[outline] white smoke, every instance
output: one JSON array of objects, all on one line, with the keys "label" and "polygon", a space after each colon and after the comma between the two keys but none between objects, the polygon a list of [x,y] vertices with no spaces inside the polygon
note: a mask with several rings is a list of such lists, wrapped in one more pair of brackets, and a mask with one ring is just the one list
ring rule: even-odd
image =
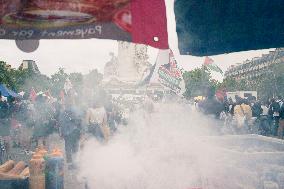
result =
[{"label": "white smoke", "polygon": [[101,144],[94,140],[88,141],[84,146],[79,158],[80,173],[79,177],[85,177],[88,183],[90,189],[172,189],[211,188],[256,188],[257,178],[257,173],[248,170],[247,167],[240,162],[239,156],[229,156],[211,140],[207,140],[207,135],[215,135],[215,128],[217,124],[213,124],[212,119],[209,119],[185,106],[174,104],[156,104],[155,112],[151,114],[147,114],[142,111],[133,112],[130,117],[129,125],[125,127],[120,127],[118,131],[109,142],[105,144]]}]

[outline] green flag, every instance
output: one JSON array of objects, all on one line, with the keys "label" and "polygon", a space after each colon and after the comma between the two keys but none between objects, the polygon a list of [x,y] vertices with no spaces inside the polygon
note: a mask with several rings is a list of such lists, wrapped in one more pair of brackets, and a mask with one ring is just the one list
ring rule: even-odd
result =
[{"label": "green flag", "polygon": [[219,72],[219,73],[223,74],[223,72],[215,63],[214,65],[214,60],[206,56],[204,62],[204,66],[211,71]]}]

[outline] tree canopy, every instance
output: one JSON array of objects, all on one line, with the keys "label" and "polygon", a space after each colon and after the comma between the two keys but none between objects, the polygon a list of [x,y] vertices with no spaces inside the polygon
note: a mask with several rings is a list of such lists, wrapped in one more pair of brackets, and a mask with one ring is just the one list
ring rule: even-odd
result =
[{"label": "tree canopy", "polygon": [[26,69],[20,70],[11,68],[5,61],[0,61],[0,83],[5,85],[9,88],[14,90],[17,92],[23,91],[29,93],[32,87],[37,91],[45,91],[49,90],[53,96],[58,96],[61,90],[63,89],[66,79],[69,78],[73,85],[76,91],[82,91],[85,86],[91,86],[94,88],[99,85],[103,78],[102,74],[97,71],[99,70],[92,70],[87,74],[83,75],[82,73],[78,73],[74,72],[69,74],[65,72],[64,68],[59,68],[54,74],[49,77],[43,74],[33,72],[32,70]]},{"label": "tree canopy", "polygon": [[[58,96],[61,90],[63,89],[66,79],[69,78],[75,89],[79,94],[84,96],[84,93],[93,94],[90,96],[98,95],[101,91],[101,83],[104,76],[95,69],[86,74],[78,73],[74,72],[69,74],[65,72],[64,68],[60,68],[52,75],[50,77],[43,74],[37,73],[27,69],[21,70],[11,68],[5,61],[0,61],[0,83],[17,92],[23,91],[29,93],[32,87],[37,91],[45,91],[49,90],[53,96]],[[204,67],[184,72],[183,77],[185,81],[186,92],[183,94],[187,98],[192,98],[196,96],[205,96],[209,88],[214,91],[219,90],[233,91],[252,90],[257,91],[260,99],[266,99],[278,95],[284,96],[284,64],[274,65],[264,76],[251,80],[239,80],[232,78],[225,78],[221,83],[211,78],[211,74]]]}]

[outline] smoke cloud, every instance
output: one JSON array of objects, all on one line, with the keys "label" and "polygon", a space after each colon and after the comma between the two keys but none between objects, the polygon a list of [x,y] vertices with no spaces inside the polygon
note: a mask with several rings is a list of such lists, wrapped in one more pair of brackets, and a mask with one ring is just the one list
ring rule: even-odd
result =
[{"label": "smoke cloud", "polygon": [[216,128],[219,123],[214,122],[213,119],[208,118],[191,109],[188,105],[170,104],[156,104],[154,113],[148,114],[141,110],[131,113],[128,127],[121,126],[118,131],[108,143],[102,144],[93,139],[87,142],[79,155],[80,178],[86,178],[90,189],[102,188],[107,189],[173,189],[208,188],[257,188],[258,178],[258,173],[250,169],[248,164],[243,162],[241,155],[236,155],[233,153],[227,153],[215,140],[207,139],[214,135],[217,135]]}]

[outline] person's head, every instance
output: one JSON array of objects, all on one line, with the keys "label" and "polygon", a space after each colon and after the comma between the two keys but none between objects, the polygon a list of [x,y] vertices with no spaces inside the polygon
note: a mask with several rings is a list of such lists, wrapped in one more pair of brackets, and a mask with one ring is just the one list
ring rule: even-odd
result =
[{"label": "person's head", "polygon": [[238,105],[242,104],[242,98],[238,97],[236,97],[236,105]]},{"label": "person's head", "polygon": [[243,99],[242,101],[242,105],[243,104],[249,105],[250,104],[248,99]]},{"label": "person's head", "polygon": [[262,106],[268,106],[268,105],[267,101],[262,101],[260,102]]},{"label": "person's head", "polygon": [[255,96],[251,96],[250,99],[249,99],[251,103],[255,103],[257,100]]},{"label": "person's head", "polygon": [[242,98],[237,95],[235,96],[236,104],[238,104],[238,105],[242,103]]}]

